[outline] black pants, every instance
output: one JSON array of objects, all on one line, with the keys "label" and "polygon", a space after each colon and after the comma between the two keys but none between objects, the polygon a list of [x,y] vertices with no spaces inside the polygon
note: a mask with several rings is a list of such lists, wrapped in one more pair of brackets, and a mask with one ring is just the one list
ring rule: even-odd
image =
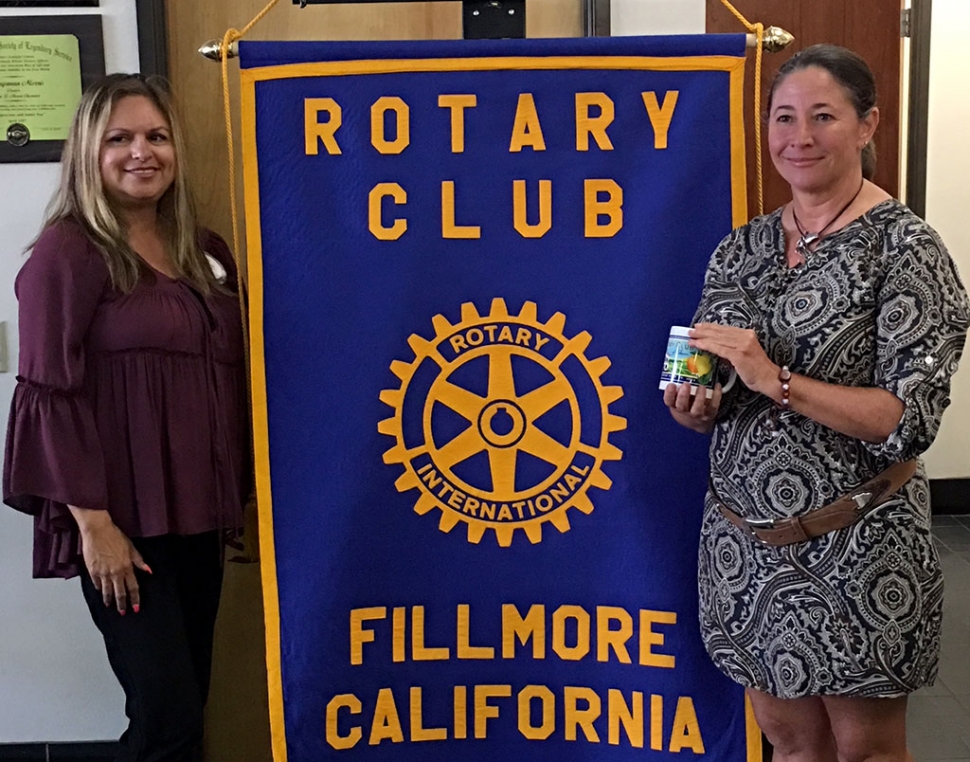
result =
[{"label": "black pants", "polygon": [[141,598],[140,613],[129,609],[123,618],[114,607],[107,608],[86,572],[81,575],[82,589],[93,620],[103,635],[110,665],[125,692],[129,726],[121,738],[122,751],[118,762],[197,762],[202,761],[203,711],[209,688],[213,634],[222,581],[221,551],[218,533],[210,532],[198,535],[132,538],[153,574],[136,570]]}]

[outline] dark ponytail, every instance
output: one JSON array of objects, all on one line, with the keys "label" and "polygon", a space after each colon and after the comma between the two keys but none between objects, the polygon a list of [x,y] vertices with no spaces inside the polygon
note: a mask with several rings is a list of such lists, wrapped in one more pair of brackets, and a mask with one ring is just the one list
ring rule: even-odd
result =
[{"label": "dark ponytail", "polygon": [[877,163],[877,159],[876,148],[874,143],[871,139],[863,148],[861,156],[862,166],[862,172],[863,178],[870,181],[874,179]]}]

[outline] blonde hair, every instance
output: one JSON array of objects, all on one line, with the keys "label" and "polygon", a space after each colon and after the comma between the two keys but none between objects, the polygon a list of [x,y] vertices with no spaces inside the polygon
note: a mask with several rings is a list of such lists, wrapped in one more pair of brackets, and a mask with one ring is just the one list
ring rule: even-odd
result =
[{"label": "blonde hair", "polygon": [[67,218],[80,223],[104,257],[113,286],[123,292],[130,292],[150,269],[130,246],[124,221],[105,193],[100,166],[101,144],[114,106],[123,98],[134,96],[146,97],[168,122],[175,155],[176,169],[174,180],[158,202],[160,229],[177,275],[187,280],[205,294],[217,286],[212,271],[200,246],[195,211],[182,162],[185,152],[181,131],[165,81],[157,77],[147,78],[139,74],[112,74],[100,80],[84,92],[76,111],[62,153],[62,171],[60,184],[49,204],[43,230]]}]

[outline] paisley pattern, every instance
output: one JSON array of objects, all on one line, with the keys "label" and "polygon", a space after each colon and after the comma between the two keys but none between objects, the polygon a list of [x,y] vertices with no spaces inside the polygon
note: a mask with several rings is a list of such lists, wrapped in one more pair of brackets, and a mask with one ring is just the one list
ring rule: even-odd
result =
[{"label": "paisley pattern", "polygon": [[[874,444],[847,437],[790,410],[777,414],[771,401],[737,383],[723,401],[711,444],[712,481],[721,498],[747,519],[794,516],[821,507],[896,461],[916,457],[932,443],[949,399],[949,383],[963,349],[968,323],[968,299],[952,262],[936,232],[898,202],[889,199],[823,241],[804,265],[787,268],[780,209],[729,234],[712,256],[695,321],[721,322],[755,329],[770,358],[800,374],[841,385],[882,387],[905,401],[904,418],[886,442]],[[854,526],[802,543],[776,549],[756,542],[724,518],[707,495],[699,555],[700,618],[703,641],[715,664],[738,683],[784,698],[818,695],[898,696],[935,681],[939,653],[943,581],[931,534],[928,484],[923,466],[903,489]],[[768,421],[778,414],[779,432],[772,437]]]}]

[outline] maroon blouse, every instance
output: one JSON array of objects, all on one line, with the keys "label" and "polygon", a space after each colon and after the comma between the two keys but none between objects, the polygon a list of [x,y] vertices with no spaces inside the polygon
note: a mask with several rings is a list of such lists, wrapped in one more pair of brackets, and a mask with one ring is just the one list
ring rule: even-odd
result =
[{"label": "maroon blouse", "polygon": [[226,243],[214,233],[203,232],[203,249],[226,268],[228,294],[213,293],[204,297],[186,282],[152,271],[127,295],[113,289],[104,259],[77,222],[63,221],[44,231],[16,279],[20,321],[20,372],[8,424],[3,479],[3,502],[34,516],[34,577],[66,577],[78,575],[82,565],[78,529],[66,505],[108,510],[117,526],[130,537],[194,533],[239,526],[250,477],[245,369],[235,267]]}]

